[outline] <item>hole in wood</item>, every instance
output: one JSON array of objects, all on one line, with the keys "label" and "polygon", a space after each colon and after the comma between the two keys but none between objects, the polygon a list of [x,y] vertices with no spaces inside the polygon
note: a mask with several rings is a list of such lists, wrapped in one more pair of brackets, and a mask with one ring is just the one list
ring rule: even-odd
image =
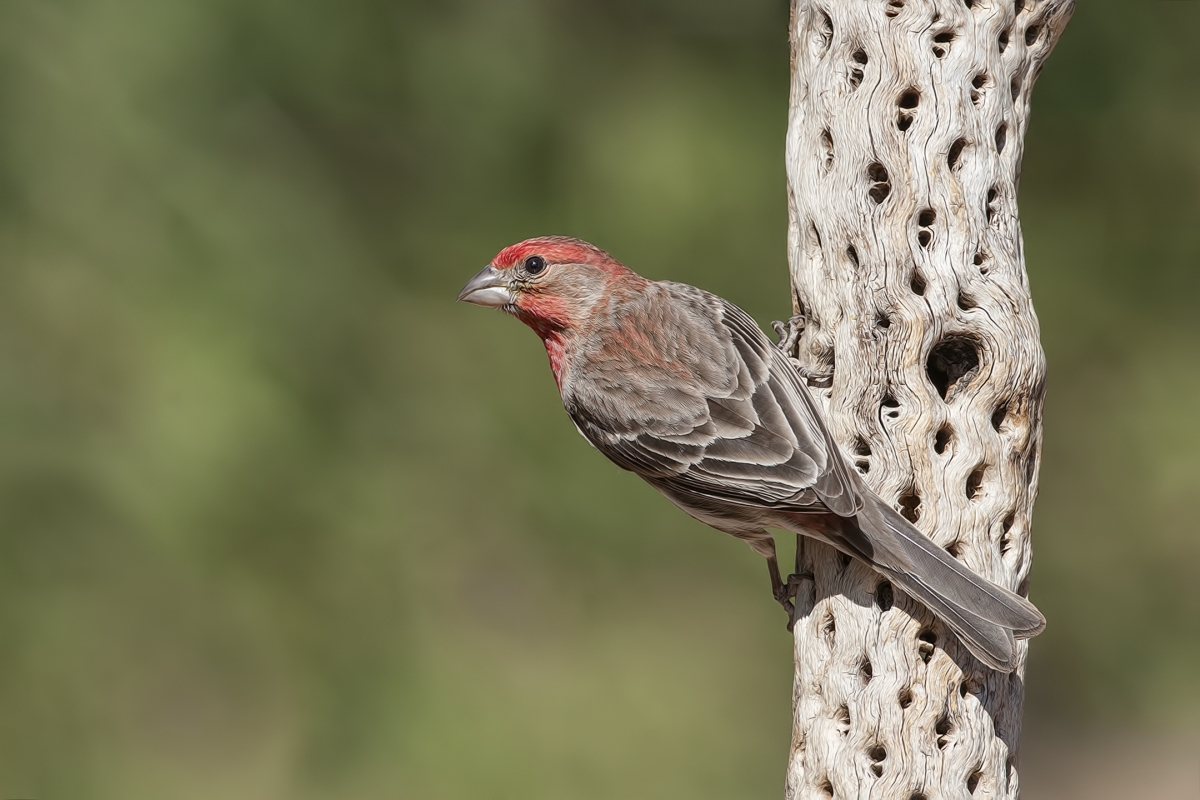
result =
[{"label": "hole in wood", "polygon": [[1007,48],[1009,41],[1009,30],[1005,29],[998,35],[998,48],[1000,53],[1004,53]]},{"label": "hole in wood", "polygon": [[822,9],[817,9],[820,16],[820,20],[817,29],[817,33],[821,48],[827,50],[831,44],[834,32],[832,21],[828,13]]},{"label": "hole in wood", "polygon": [[899,416],[899,403],[891,392],[887,391],[881,401],[881,415],[894,419]]},{"label": "hole in wood", "polygon": [[910,281],[910,288],[913,293],[919,296],[923,296],[926,290],[927,286],[925,279],[919,270],[914,269]]},{"label": "hole in wood", "polygon": [[910,128],[913,121],[913,115],[905,113],[900,113],[897,117],[896,125],[898,130],[902,131],[906,131]]},{"label": "hole in wood", "polygon": [[814,222],[810,222],[809,233],[810,237],[810,241],[814,244],[816,248],[822,248],[822,238],[820,233]]},{"label": "hole in wood", "polygon": [[904,0],[889,0],[885,8],[885,15],[888,17],[895,17],[904,9]]},{"label": "hole in wood", "polygon": [[915,792],[909,796],[909,800],[928,800],[927,795],[922,792]]},{"label": "hole in wood", "polygon": [[951,146],[947,155],[947,165],[949,169],[954,170],[958,168],[962,154],[967,144],[966,138],[958,138]]},{"label": "hole in wood", "polygon": [[1001,529],[1003,534],[1008,534],[1015,522],[1015,517],[1016,511],[1010,511],[1002,521]]},{"label": "hole in wood", "polygon": [[928,663],[933,654],[937,639],[936,633],[929,629],[923,629],[918,636],[918,654],[923,663]]},{"label": "hole in wood", "polygon": [[965,486],[965,493],[967,498],[973,500],[979,495],[982,485],[986,469],[986,465],[980,464],[971,472],[967,479]]},{"label": "hole in wood", "polygon": [[834,719],[838,730],[843,736],[848,735],[851,727],[851,719],[848,705],[842,704],[835,713]]},{"label": "hole in wood", "polygon": [[991,417],[991,424],[994,430],[999,432],[1008,414],[1008,407],[1007,403],[1003,403],[995,408]]},{"label": "hole in wood", "polygon": [[961,290],[958,294],[956,302],[960,310],[967,311],[977,307],[977,302],[970,296]]},{"label": "hole in wood", "polygon": [[944,750],[949,743],[950,739],[950,735],[953,729],[950,719],[946,714],[939,718],[935,726],[936,742],[939,750]]},{"label": "hole in wood", "polygon": [[833,649],[836,643],[836,620],[831,610],[827,614],[822,624],[821,629],[822,637],[829,648]]},{"label": "hole in wood", "polygon": [[856,249],[853,245],[849,245],[846,250],[846,255],[853,267],[858,268],[860,263]]},{"label": "hole in wood", "polygon": [[1019,15],[1025,7],[1025,3],[1024,0],[1014,0],[1014,11],[1015,15]]},{"label": "hole in wood", "polygon": [[877,744],[868,749],[867,754],[872,763],[871,768],[872,773],[877,777],[881,777],[883,770],[883,766],[882,762],[886,759],[887,755],[886,749],[880,744]]},{"label": "hole in wood", "polygon": [[985,276],[990,272],[989,256],[983,251],[977,251],[973,259],[973,263],[979,270],[980,274]]},{"label": "hole in wood", "polygon": [[983,773],[980,768],[977,768],[967,779],[966,787],[969,793],[973,795],[978,786]]},{"label": "hole in wood", "polygon": [[952,438],[952,430],[948,424],[942,426],[936,433],[933,446],[936,453],[943,454],[946,450]]},{"label": "hole in wood", "polygon": [[877,586],[874,595],[876,605],[880,611],[885,612],[891,609],[894,604],[894,591],[891,583],[885,580],[880,582]]},{"label": "hole in wood", "polygon": [[915,524],[920,518],[920,512],[921,500],[917,491],[914,487],[910,489],[898,499],[898,509],[899,513],[911,522]]},{"label": "hole in wood", "polygon": [[1036,476],[1037,464],[1037,460],[1034,454],[1030,453],[1026,458],[1025,467],[1025,481],[1027,486],[1031,486]]},{"label": "hole in wood", "polygon": [[936,219],[936,212],[930,208],[926,208],[919,212],[917,222],[920,229],[917,237],[919,246],[926,248],[930,245],[933,235],[929,229],[934,223]]},{"label": "hole in wood", "polygon": [[863,684],[869,683],[873,676],[873,667],[868,657],[865,654],[860,661],[859,666],[859,673],[862,680]]},{"label": "hole in wood", "polygon": [[1007,123],[1002,123],[996,128],[995,141],[998,154],[1003,154],[1005,148],[1007,135]]},{"label": "hole in wood", "polygon": [[870,470],[870,462],[860,459],[855,462],[855,468],[863,475],[869,474]]},{"label": "hole in wood", "polygon": [[828,129],[822,131],[820,138],[822,150],[824,154],[824,167],[827,172],[832,169],[834,162],[834,145],[831,133]]},{"label": "hole in wood", "polygon": [[959,383],[966,384],[978,369],[980,364],[978,346],[975,340],[967,336],[955,334],[949,334],[942,339],[931,349],[927,362],[927,376],[944,401]]},{"label": "hole in wood", "polygon": [[901,690],[898,696],[898,703],[902,709],[907,709],[913,704],[913,695],[910,688],[906,688]]},{"label": "hole in wood", "polygon": [[959,540],[955,540],[946,546],[945,548],[948,554],[957,559],[962,556],[963,548],[963,543]]},{"label": "hole in wood", "polygon": [[1010,87],[1012,100],[1016,101],[1020,93],[1021,85],[1021,79],[1019,75],[1013,77]]},{"label": "hole in wood", "polygon": [[936,58],[942,59],[948,53],[950,42],[955,38],[955,34],[951,31],[944,31],[937,34],[933,37],[933,42],[932,51]]},{"label": "hole in wood", "polygon": [[1034,24],[1025,29],[1025,42],[1027,46],[1032,46],[1037,40],[1041,31],[1040,26]]},{"label": "hole in wood", "polygon": [[884,166],[878,162],[874,162],[867,167],[867,175],[871,185],[869,192],[871,199],[878,204],[882,203],[888,196],[891,189],[888,172]]},{"label": "hole in wood", "polygon": [[872,453],[869,443],[862,437],[860,436],[855,438],[854,449],[855,455],[869,457]]},{"label": "hole in wood", "polygon": [[998,187],[994,184],[988,191],[986,202],[986,217],[989,224],[995,221],[999,211],[997,200],[998,198]]},{"label": "hole in wood", "polygon": [[862,48],[858,48],[853,52],[851,57],[853,62],[860,66],[852,66],[849,75],[849,81],[852,89],[857,89],[863,79],[864,73],[862,67],[868,63],[868,56]]},{"label": "hole in wood", "polygon": [[903,92],[898,98],[897,105],[903,109],[915,109],[919,104],[920,98],[920,94],[918,90],[910,87]]},{"label": "hole in wood", "polygon": [[828,798],[834,798],[834,792],[832,784],[828,778],[821,782],[818,788],[822,795]]},{"label": "hole in wood", "polygon": [[885,330],[889,329],[891,324],[891,319],[884,311],[877,311],[875,315],[874,320],[876,327]]}]

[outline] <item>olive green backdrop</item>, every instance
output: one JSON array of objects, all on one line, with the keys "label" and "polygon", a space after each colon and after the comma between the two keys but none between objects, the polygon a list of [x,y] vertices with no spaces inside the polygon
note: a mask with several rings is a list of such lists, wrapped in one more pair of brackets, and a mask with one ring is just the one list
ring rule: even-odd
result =
[{"label": "olive green backdrop", "polygon": [[[591,239],[648,276],[693,282],[735,300],[764,323],[788,315],[783,154],[788,79],[787,8],[783,0],[498,0],[291,2],[280,0],[11,0],[0,6],[0,798],[777,798],[790,732],[790,643],[758,555],[695,522],[585,446],[562,411],[538,341],[511,318],[453,302],[458,288],[504,245],[535,234],[560,233]],[[1200,491],[1200,49],[1200,3],[1087,0],[1038,83],[1020,196],[1028,264],[1049,362],[1045,457],[1036,521],[1032,594],[1051,624],[1033,644],[1026,729],[1032,741],[1053,731],[1193,730],[1200,713],[1200,579],[1196,508]]]}]

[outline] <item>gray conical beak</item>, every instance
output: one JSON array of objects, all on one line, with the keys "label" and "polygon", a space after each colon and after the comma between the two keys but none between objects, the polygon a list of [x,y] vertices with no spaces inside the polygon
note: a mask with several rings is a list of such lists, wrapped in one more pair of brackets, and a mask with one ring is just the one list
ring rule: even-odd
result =
[{"label": "gray conical beak", "polygon": [[511,304],[513,300],[513,296],[508,287],[507,278],[499,271],[489,265],[472,278],[463,288],[458,296],[458,300],[467,302],[486,307],[500,307]]}]

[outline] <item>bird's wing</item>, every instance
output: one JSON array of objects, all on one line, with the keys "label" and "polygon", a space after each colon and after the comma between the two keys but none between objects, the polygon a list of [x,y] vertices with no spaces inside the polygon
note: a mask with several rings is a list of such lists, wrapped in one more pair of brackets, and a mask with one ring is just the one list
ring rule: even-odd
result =
[{"label": "bird's wing", "polygon": [[[656,315],[639,325],[639,306],[631,308],[604,348],[610,358],[624,337],[637,335],[633,346],[640,355],[623,374],[611,369],[600,379],[577,382],[564,398],[568,411],[583,435],[615,463],[638,474],[679,498],[804,511],[820,504],[840,515],[851,516],[861,508],[862,498],[806,387],[790,361],[772,344],[748,315],[725,300],[690,286],[663,282],[652,285],[667,297],[646,297],[645,307]],[[653,357],[668,351],[671,357]]]}]

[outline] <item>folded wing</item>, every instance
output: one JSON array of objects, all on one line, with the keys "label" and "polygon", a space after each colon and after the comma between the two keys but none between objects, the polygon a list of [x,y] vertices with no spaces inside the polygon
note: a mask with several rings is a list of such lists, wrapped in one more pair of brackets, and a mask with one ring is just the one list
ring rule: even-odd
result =
[{"label": "folded wing", "polygon": [[[564,398],[569,413],[584,436],[618,465],[636,472],[682,499],[713,500],[755,507],[788,510],[828,510],[850,517],[860,510],[863,501],[798,372],[744,312],[721,298],[690,286],[663,282],[653,285],[653,291],[670,293],[670,298],[645,298],[647,309],[673,308],[678,312],[639,328],[636,307],[623,317],[623,324],[637,327],[639,350],[648,344],[655,353],[687,352],[700,359],[704,369],[690,368],[676,360],[641,357],[635,377],[572,386]],[[647,389],[638,391],[640,422],[610,410],[628,407],[615,402],[613,392],[626,397],[644,379]],[[663,341],[644,342],[645,335],[661,336]],[[611,332],[619,343],[622,331]]]}]

